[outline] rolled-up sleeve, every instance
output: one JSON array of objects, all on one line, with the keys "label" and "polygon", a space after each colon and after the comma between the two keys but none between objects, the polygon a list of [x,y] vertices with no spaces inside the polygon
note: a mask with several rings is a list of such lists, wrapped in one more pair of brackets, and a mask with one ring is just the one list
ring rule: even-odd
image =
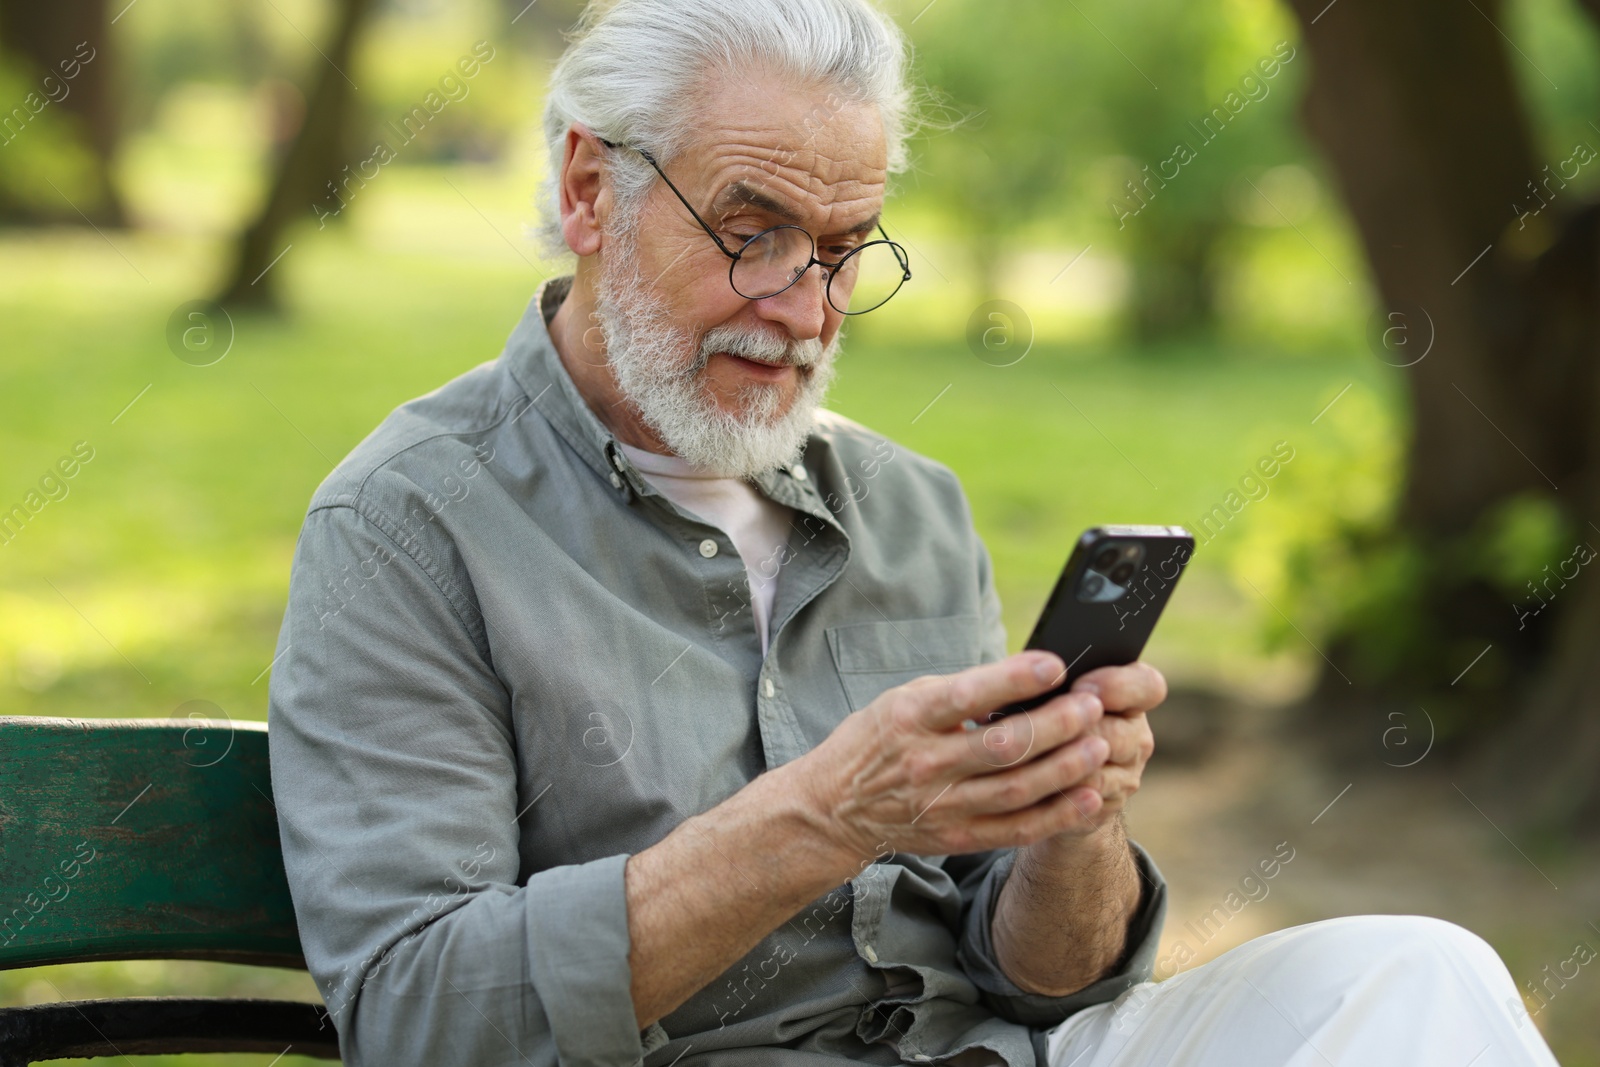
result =
[{"label": "rolled-up sleeve", "polygon": [[271,772],[284,858],[306,960],[338,1031],[343,1061],[352,1067],[633,1064],[644,1052],[631,998],[624,855],[541,870],[519,885],[517,759],[509,695],[492,668],[480,620],[435,554],[383,517],[336,504],[310,510],[298,540],[269,699]]},{"label": "rolled-up sleeve", "polygon": [[1125,953],[1116,972],[1068,996],[1056,997],[1028,993],[1006,977],[996,960],[992,937],[992,921],[997,900],[1016,859],[1015,849],[948,858],[944,866],[956,880],[962,896],[962,923],[956,960],[977,987],[985,1004],[1001,1018],[1032,1027],[1052,1027],[1081,1009],[1117,998],[1121,993],[1152,976],[1167,905],[1166,882],[1148,853],[1138,843],[1129,841],[1144,884],[1140,904],[1130,922]]}]

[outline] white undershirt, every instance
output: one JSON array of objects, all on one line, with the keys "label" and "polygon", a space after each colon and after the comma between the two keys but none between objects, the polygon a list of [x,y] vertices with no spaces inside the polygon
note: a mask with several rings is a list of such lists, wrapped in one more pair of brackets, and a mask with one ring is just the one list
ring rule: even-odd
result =
[{"label": "white undershirt", "polygon": [[788,539],[792,510],[767,498],[749,482],[742,479],[707,474],[681,457],[645,451],[618,441],[619,447],[650,484],[675,504],[726,533],[738,551],[748,576],[754,618],[764,657],[769,643],[769,628],[779,566]]}]

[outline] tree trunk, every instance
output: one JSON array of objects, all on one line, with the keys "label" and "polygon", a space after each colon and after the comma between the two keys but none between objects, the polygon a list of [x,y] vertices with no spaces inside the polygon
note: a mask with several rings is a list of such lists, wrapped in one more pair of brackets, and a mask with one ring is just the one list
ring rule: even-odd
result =
[{"label": "tree trunk", "polygon": [[[1552,739],[1592,734],[1600,679],[1574,671],[1577,650],[1600,642],[1600,610],[1573,592],[1524,627],[1509,597],[1471,567],[1486,522],[1513,496],[1541,493],[1555,503],[1574,530],[1596,516],[1594,419],[1597,408],[1597,216],[1538,158],[1499,32],[1505,13],[1499,0],[1463,5],[1451,0],[1289,0],[1302,25],[1313,71],[1303,107],[1304,124],[1323,152],[1361,236],[1385,312],[1409,331],[1408,362],[1432,340],[1426,356],[1404,368],[1412,433],[1394,541],[1411,547],[1413,624],[1398,657],[1371,656],[1370,638],[1348,623],[1327,648],[1343,672],[1325,671],[1312,702],[1329,737],[1347,753],[1370,758],[1395,710],[1414,715],[1420,702],[1443,724],[1447,754],[1504,749],[1508,719],[1514,736],[1538,734],[1539,759],[1522,748],[1521,762],[1487,761],[1515,778],[1492,783],[1526,816],[1578,811],[1600,798],[1592,772],[1600,740],[1568,749]],[[1564,781],[1559,804],[1532,786]],[[1525,697],[1536,688],[1558,704],[1535,707]],[[1600,575],[1586,576],[1589,598]]]},{"label": "tree trunk", "polygon": [[1573,347],[1588,355],[1586,374],[1573,374],[1573,388],[1589,402],[1584,416],[1588,439],[1574,448],[1584,468],[1560,484],[1579,517],[1572,564],[1579,569],[1569,582],[1558,572],[1556,605],[1564,607],[1549,635],[1548,653],[1525,691],[1514,695],[1517,715],[1476,750],[1467,770],[1479,791],[1494,795],[1524,823],[1538,830],[1562,832],[1575,827],[1592,836],[1600,833],[1600,646],[1600,420],[1594,415],[1600,408],[1600,345],[1596,342],[1593,316],[1600,313],[1600,205],[1591,205],[1563,232],[1561,242],[1541,259],[1543,283],[1568,293],[1558,309],[1571,317],[1555,326],[1557,335],[1590,331],[1573,339]]},{"label": "tree trunk", "polygon": [[1133,238],[1131,260],[1132,280],[1128,311],[1135,338],[1144,346],[1207,334],[1216,324],[1216,285],[1213,273],[1215,247],[1223,228],[1219,224],[1162,218],[1158,215],[1144,222],[1140,235]]},{"label": "tree trunk", "polygon": [[975,290],[980,301],[989,301],[998,298],[999,294],[1002,260],[1002,246],[991,233],[967,242],[968,260]]},{"label": "tree trunk", "polygon": [[[0,196],[0,221],[34,224],[64,222],[80,225],[85,217],[98,225],[124,226],[126,215],[111,178],[110,166],[120,140],[120,125],[113,82],[114,71],[105,0],[82,0],[60,4],[0,0],[0,44],[33,90],[43,98],[48,97],[41,80],[50,75],[66,94],[51,101],[40,115],[42,121],[58,121],[67,116],[94,160],[88,196],[40,204],[13,203]],[[75,77],[64,79],[63,61],[76,67]],[[93,52],[79,51],[84,44]]]},{"label": "tree trunk", "polygon": [[272,186],[261,212],[240,237],[230,278],[217,301],[232,309],[274,310],[278,305],[275,266],[286,249],[285,233],[295,220],[313,215],[312,204],[326,198],[327,182],[337,182],[348,158],[348,142],[356,87],[349,77],[356,45],[374,5],[372,0],[340,0],[338,20],[330,42],[315,59],[317,75],[300,130],[279,163]]}]

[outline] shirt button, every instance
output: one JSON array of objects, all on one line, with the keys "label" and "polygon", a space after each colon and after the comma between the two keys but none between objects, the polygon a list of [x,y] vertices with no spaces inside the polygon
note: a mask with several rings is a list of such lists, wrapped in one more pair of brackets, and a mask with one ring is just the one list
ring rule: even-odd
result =
[{"label": "shirt button", "polygon": [[928,1062],[932,1059],[928,1054],[918,1054],[912,1055],[912,1059],[919,1062]]},{"label": "shirt button", "polygon": [[614,452],[612,455],[612,462],[614,467],[620,472],[623,468],[623,458],[619,452]]},{"label": "shirt button", "polygon": [[863,945],[863,954],[869,962],[874,964],[878,962],[878,957],[874,949],[870,944]]},{"label": "shirt button", "polygon": [[718,546],[715,540],[708,538],[699,543],[699,551],[702,556],[709,559],[716,556],[718,552]]},{"label": "shirt button", "polygon": [[772,698],[775,694],[775,685],[771,678],[767,678],[763,680],[763,693],[768,698]]},{"label": "shirt button", "polygon": [[623,485],[623,482],[620,476],[616,473],[612,473],[610,476],[610,481],[614,488],[621,489]]},{"label": "shirt button", "polygon": [[797,464],[791,468],[791,475],[795,480],[803,482],[808,479],[808,474],[805,468]]}]

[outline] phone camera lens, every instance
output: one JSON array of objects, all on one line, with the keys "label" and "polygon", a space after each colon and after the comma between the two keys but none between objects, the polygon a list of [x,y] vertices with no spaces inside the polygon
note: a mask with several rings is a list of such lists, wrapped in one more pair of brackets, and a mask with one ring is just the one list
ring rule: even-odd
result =
[{"label": "phone camera lens", "polygon": [[1091,566],[1096,570],[1107,571],[1115,565],[1121,554],[1119,549],[1114,547],[1105,547],[1097,554]]},{"label": "phone camera lens", "polygon": [[1085,578],[1082,584],[1082,588],[1084,595],[1091,598],[1099,595],[1104,588],[1105,580],[1100,574],[1090,573]]},{"label": "phone camera lens", "polygon": [[1111,580],[1119,585],[1126,585],[1133,576],[1135,568],[1133,564],[1125,561],[1114,567],[1109,574]]}]

